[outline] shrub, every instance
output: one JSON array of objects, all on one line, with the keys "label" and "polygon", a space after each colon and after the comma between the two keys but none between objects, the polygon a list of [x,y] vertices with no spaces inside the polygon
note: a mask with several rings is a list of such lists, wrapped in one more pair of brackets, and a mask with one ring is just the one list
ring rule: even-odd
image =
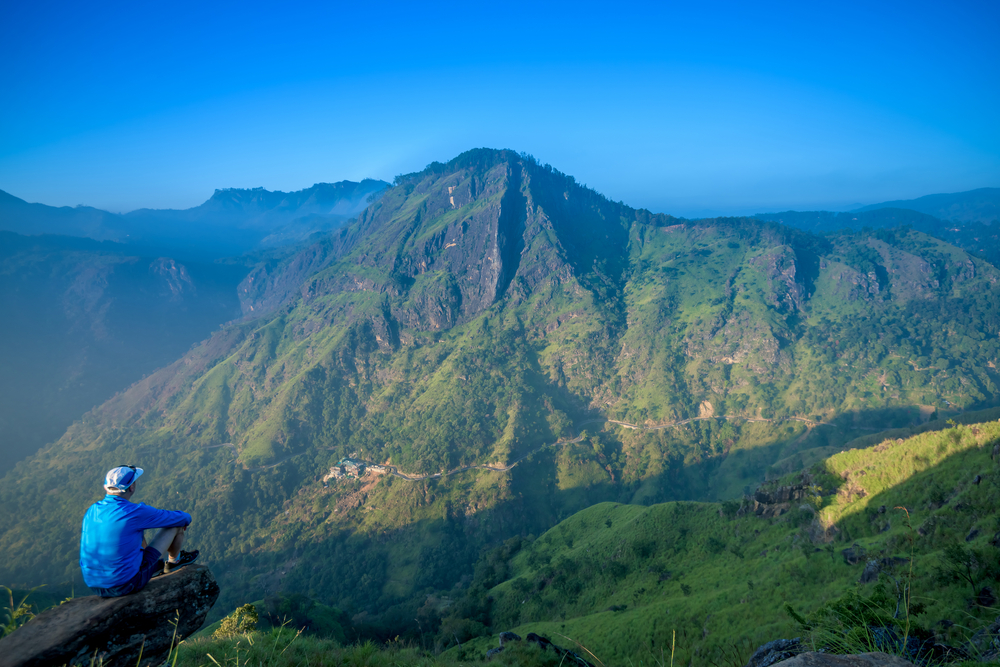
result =
[{"label": "shrub", "polygon": [[216,639],[223,639],[253,632],[257,629],[258,615],[256,608],[253,604],[247,604],[237,608],[232,614],[223,619],[218,629],[213,633],[212,637]]}]

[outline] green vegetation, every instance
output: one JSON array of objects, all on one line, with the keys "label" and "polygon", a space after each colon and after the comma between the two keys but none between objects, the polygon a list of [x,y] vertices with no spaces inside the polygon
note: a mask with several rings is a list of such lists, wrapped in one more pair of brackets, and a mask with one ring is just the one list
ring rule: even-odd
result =
[{"label": "green vegetation", "polygon": [[[887,440],[866,449],[852,449],[815,465],[808,472],[776,481],[766,488],[797,485],[803,497],[776,506],[758,516],[752,503],[715,504],[674,502],[648,507],[604,503],[580,512],[533,540],[512,540],[481,558],[465,599],[442,619],[441,642],[459,626],[474,630],[567,635],[582,641],[606,662],[656,656],[677,631],[678,662],[718,663],[741,641],[757,646],[775,638],[799,636],[798,617],[820,647],[858,649],[872,625],[897,629],[898,637],[927,639],[935,634],[958,646],[995,618],[998,611],[979,597],[984,585],[998,586],[1000,466],[991,457],[993,446],[1000,442],[1000,424],[993,422],[922,434],[905,441]],[[485,651],[496,639],[468,640],[459,635],[464,644],[450,650],[468,657]],[[893,620],[898,603],[904,612]]]},{"label": "green vegetation", "polygon": [[[231,665],[251,665],[255,667],[301,667],[305,665],[317,667],[394,667],[398,666],[431,667],[466,664],[447,655],[434,655],[427,651],[396,640],[382,646],[370,641],[346,647],[333,640],[301,635],[288,628],[276,628],[266,632],[247,633],[224,639],[198,639],[185,641],[178,647],[176,663],[171,663],[173,667],[227,667]],[[489,663],[498,667],[557,667],[561,664],[560,657],[551,651],[546,652],[527,642],[520,642],[512,645]]]},{"label": "green vegetation", "polygon": [[238,635],[249,634],[257,630],[257,626],[259,618],[255,605],[251,604],[246,604],[238,608],[231,614],[218,623],[218,627],[211,632],[212,639],[226,639]]},{"label": "green vegetation", "polygon": [[[381,640],[452,642],[498,625],[565,617],[569,636],[593,636],[608,656],[627,655],[617,641],[661,642],[674,628],[692,651],[717,652],[718,607],[759,601],[764,609],[809,602],[806,595],[747,583],[751,561],[776,581],[781,574],[821,599],[857,576],[851,568],[825,570],[801,549],[813,513],[797,507],[778,523],[737,515],[732,502],[762,483],[830,459],[858,437],[951,416],[1000,401],[996,366],[1000,333],[997,268],[924,234],[908,229],[849,232],[822,237],[753,219],[681,221],[611,202],[530,156],[483,149],[402,178],[353,223],[290,258],[258,266],[242,286],[245,311],[260,316],[229,325],[176,361],[88,414],[57,441],[7,475],[0,486],[1,581],[77,581],[77,530],[86,505],[98,499],[103,471],[126,460],[146,468],[137,501],[190,511],[195,518],[189,538],[219,578],[223,593],[214,620],[248,601],[299,594],[302,604],[343,611],[334,619],[345,632]],[[516,466],[506,473],[480,469],[415,482],[388,475],[320,482],[344,455],[393,466],[405,473],[430,475],[470,465]],[[516,551],[513,579],[481,579],[476,562],[486,550],[544,535]],[[636,619],[618,641],[603,633],[601,616]],[[855,540],[865,533],[848,514],[828,520]],[[494,607],[486,611],[467,592],[496,586]],[[775,621],[760,631],[778,631],[791,621]],[[566,540],[549,530],[562,520]],[[850,511],[844,503],[814,511]]]}]

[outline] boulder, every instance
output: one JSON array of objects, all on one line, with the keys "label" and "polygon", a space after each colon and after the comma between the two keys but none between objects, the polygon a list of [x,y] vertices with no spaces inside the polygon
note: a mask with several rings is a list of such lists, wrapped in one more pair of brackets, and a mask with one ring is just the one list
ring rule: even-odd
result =
[{"label": "boulder", "polygon": [[877,581],[880,570],[879,561],[873,559],[868,561],[864,570],[859,580],[859,583],[865,584]]},{"label": "boulder", "polygon": [[915,667],[914,664],[898,656],[878,652],[847,655],[841,655],[813,652],[806,652],[775,664],[781,667]]},{"label": "boulder", "polygon": [[786,660],[802,652],[804,648],[799,638],[789,640],[787,639],[780,639],[769,642],[759,647],[753,654],[745,667],[768,667]]},{"label": "boulder", "polygon": [[549,639],[532,632],[527,635],[526,641],[535,644],[544,651],[552,650],[557,655],[561,658],[560,664],[569,667],[594,667],[594,665],[576,653],[553,644]]},{"label": "boulder", "polygon": [[864,548],[855,543],[852,547],[846,548],[841,551],[845,563],[849,565],[856,565],[866,560],[866,552]]},{"label": "boulder", "polygon": [[103,659],[103,667],[142,667],[161,664],[174,643],[198,631],[219,595],[219,586],[207,566],[193,564],[154,579],[138,593],[116,598],[92,596],[77,598],[43,612],[14,632],[0,640],[0,667],[44,667],[90,663],[95,656]]}]

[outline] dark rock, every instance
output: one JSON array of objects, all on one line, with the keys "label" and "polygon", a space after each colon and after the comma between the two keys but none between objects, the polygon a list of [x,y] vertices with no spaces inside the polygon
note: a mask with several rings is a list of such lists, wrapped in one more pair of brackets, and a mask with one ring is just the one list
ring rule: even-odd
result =
[{"label": "dark rock", "polygon": [[841,655],[813,652],[805,652],[780,663],[781,667],[915,667],[912,663],[898,656],[882,653],[868,653],[848,655]]},{"label": "dark rock", "polygon": [[901,654],[907,656],[913,661],[923,666],[967,659],[968,655],[964,650],[944,644],[937,643],[932,636],[912,634],[903,636],[898,633],[896,628],[884,626],[869,626],[867,634],[873,647],[897,655]]},{"label": "dark rock", "polygon": [[756,502],[763,504],[772,504],[787,503],[803,499],[809,496],[807,484],[798,484],[794,485],[789,485],[779,486],[769,489],[760,488],[755,492],[753,497]]},{"label": "dark rock", "polygon": [[809,484],[807,480],[800,484],[762,487],[757,489],[752,495],[746,498],[737,512],[737,516],[743,516],[751,514],[765,518],[773,518],[781,515],[790,509],[792,503],[810,497]]},{"label": "dark rock", "polygon": [[891,571],[899,565],[905,564],[909,562],[907,558],[899,557],[889,557],[880,559],[871,559],[867,561],[866,566],[859,580],[859,583],[865,584],[877,581],[879,574],[884,571]]},{"label": "dark rock", "polygon": [[974,655],[980,663],[985,663],[994,662],[1000,659],[1000,615],[988,626],[980,629],[971,637],[967,645],[964,647],[969,655]]},{"label": "dark rock", "polygon": [[984,586],[978,593],[976,597],[976,605],[983,607],[992,607],[997,603],[997,599],[992,588],[988,586]]},{"label": "dark rock", "polygon": [[501,647],[505,645],[505,642],[521,641],[521,637],[515,633],[507,631],[500,633],[499,638],[499,644]]},{"label": "dark rock", "polygon": [[866,552],[863,547],[860,546],[855,543],[853,546],[842,550],[842,555],[845,563],[849,565],[855,565],[860,563],[866,559]]},{"label": "dark rock", "polygon": [[862,574],[859,580],[860,583],[865,584],[877,581],[880,570],[879,562],[873,559],[868,561]]},{"label": "dark rock", "polygon": [[210,570],[204,565],[190,565],[170,574],[155,578],[140,592],[127,596],[107,599],[94,596],[77,598],[43,612],[13,633],[0,640],[0,667],[46,667],[69,664],[89,664],[96,654],[105,667],[130,667],[160,664],[169,652],[172,642],[189,636],[200,628],[219,594],[219,587]]},{"label": "dark rock", "polygon": [[1000,548],[1000,531],[996,532],[989,543],[996,548]]},{"label": "dark rock", "polygon": [[980,484],[982,480],[982,476],[977,474],[973,481],[973,484],[978,485]]},{"label": "dark rock", "polygon": [[552,650],[562,659],[560,664],[571,665],[575,665],[578,667],[594,667],[592,664],[577,654],[554,644],[546,638],[530,632],[526,637],[526,641],[536,644],[543,650]]},{"label": "dark rock", "polygon": [[802,652],[804,648],[799,638],[789,640],[787,639],[780,639],[769,642],[759,647],[753,654],[744,667],[767,667],[786,660],[795,656]]},{"label": "dark rock", "polygon": [[878,513],[881,514],[885,514],[887,510],[886,506],[885,505],[881,505],[878,509]]},{"label": "dark rock", "polygon": [[978,536],[980,532],[978,528],[972,528],[965,538],[965,542],[969,542],[973,540]]}]

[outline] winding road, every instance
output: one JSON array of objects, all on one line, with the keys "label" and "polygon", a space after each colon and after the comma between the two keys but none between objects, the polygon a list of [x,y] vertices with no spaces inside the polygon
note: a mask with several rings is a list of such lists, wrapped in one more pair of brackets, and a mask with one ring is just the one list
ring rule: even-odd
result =
[{"label": "winding road", "polygon": [[[482,469],[498,472],[506,472],[534,454],[546,448],[581,442],[584,438],[582,434],[571,439],[545,444],[527,453],[505,466],[497,466],[485,464],[465,466],[448,471],[424,475],[418,475],[401,472],[394,466],[374,463],[355,458],[371,468],[376,466],[387,474],[412,482],[445,477],[473,469]],[[646,426],[605,418],[596,418],[578,423],[577,429],[588,425],[610,423],[627,429],[651,431],[677,427],[694,422],[712,420],[734,420],[750,422],[770,422],[797,421],[813,426],[832,426],[832,424],[799,417],[790,417],[777,419],[746,417],[713,416],[692,418],[660,425]],[[301,452],[283,458],[271,464],[246,469],[250,472],[273,468],[303,453]],[[226,447],[231,449],[236,458],[240,453],[234,443],[223,443],[204,447],[208,449]]]},{"label": "winding road", "polygon": [[[381,464],[355,459],[370,467],[377,466],[386,473],[410,481],[419,481],[444,477],[473,469],[483,469],[498,472],[506,472],[534,454],[546,448],[580,442],[586,437],[582,434],[572,439],[559,441],[543,445],[525,454],[506,466],[494,466],[485,464],[465,466],[448,471],[425,475],[416,475],[400,472],[395,466]],[[833,426],[826,422],[819,422],[799,417],[792,417],[777,419],[742,417],[714,416],[693,418],[655,426],[644,426],[621,421],[603,418],[592,419],[578,424],[577,428],[596,423],[609,423],[633,430],[662,430],[668,428],[681,426],[693,422],[717,419],[728,420],[738,420],[750,422],[767,422],[798,421],[814,426]]]}]

